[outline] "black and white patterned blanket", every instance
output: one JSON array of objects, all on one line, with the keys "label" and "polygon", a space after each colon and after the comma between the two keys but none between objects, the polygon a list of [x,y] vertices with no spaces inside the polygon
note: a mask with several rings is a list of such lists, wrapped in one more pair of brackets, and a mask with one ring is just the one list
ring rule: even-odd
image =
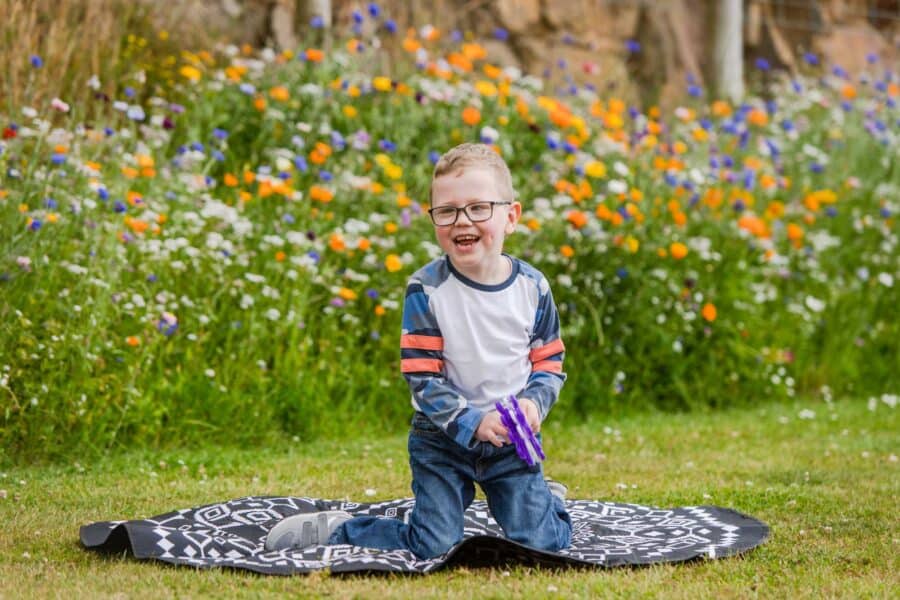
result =
[{"label": "black and white patterned blanket", "polygon": [[513,563],[547,566],[597,566],[604,567],[685,561],[697,558],[720,558],[746,551],[766,541],[770,529],[758,520],[727,508],[703,506],[662,509],[632,504],[568,499],[566,505],[573,522],[572,545],[561,552],[538,551],[504,538],[483,501],[474,501],[466,512],[464,539],[447,553],[434,559],[420,560],[406,550],[383,551],[345,545],[312,547],[301,551],[264,551],[263,543],[267,533],[281,518],[300,513],[328,510],[344,510],[356,515],[375,515],[390,518],[408,518],[414,502],[411,498],[369,504],[298,497],[258,496],[176,511],[143,520],[98,522],[82,526],[79,537],[86,548],[110,552],[130,551],[137,559],[151,559],[202,568],[227,567],[283,575],[329,569],[333,572],[388,572],[427,573],[450,565],[491,566]]}]

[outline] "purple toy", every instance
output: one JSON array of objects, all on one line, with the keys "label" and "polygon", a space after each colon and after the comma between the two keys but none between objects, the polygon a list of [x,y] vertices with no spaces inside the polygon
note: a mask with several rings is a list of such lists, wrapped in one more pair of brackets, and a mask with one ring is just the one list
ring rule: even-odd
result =
[{"label": "purple toy", "polygon": [[495,406],[500,415],[502,423],[507,430],[509,439],[515,446],[518,456],[530,466],[533,466],[546,458],[539,441],[528,424],[515,396],[510,395],[507,400],[495,402]]}]

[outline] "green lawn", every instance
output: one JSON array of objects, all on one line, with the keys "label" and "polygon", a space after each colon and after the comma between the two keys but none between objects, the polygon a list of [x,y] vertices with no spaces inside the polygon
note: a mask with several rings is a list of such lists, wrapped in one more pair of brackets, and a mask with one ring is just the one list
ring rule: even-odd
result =
[{"label": "green lawn", "polygon": [[292,577],[265,577],[234,571],[199,571],[84,551],[78,541],[78,526],[92,521],[144,517],[180,508],[252,494],[289,494],[374,501],[409,495],[404,435],[347,443],[327,442],[261,450],[190,450],[119,455],[94,464],[79,464],[76,456],[65,465],[12,468],[0,474],[0,515],[4,528],[0,546],[0,597],[191,596],[273,596],[286,593],[315,596],[360,597],[636,597],[896,597],[900,591],[900,528],[898,518],[900,432],[896,409],[880,401],[872,405],[863,400],[828,403],[805,399],[797,403],[706,414],[640,415],[614,422],[598,417],[570,427],[549,422],[546,429],[547,473],[569,484],[571,498],[595,498],[662,506],[712,504],[730,507],[765,520],[773,531],[767,544],[739,558],[632,569],[551,571],[531,568],[455,569],[424,576],[333,577],[323,574]]}]

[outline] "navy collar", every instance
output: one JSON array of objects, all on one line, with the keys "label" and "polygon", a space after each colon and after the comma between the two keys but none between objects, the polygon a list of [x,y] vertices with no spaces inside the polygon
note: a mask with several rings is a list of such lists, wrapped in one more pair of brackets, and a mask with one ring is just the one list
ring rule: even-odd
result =
[{"label": "navy collar", "polygon": [[450,259],[449,255],[445,255],[445,260],[450,271],[460,282],[469,287],[482,291],[492,292],[501,291],[511,285],[517,277],[519,270],[519,262],[503,252],[502,256],[506,257],[511,262],[511,272],[508,278],[499,284],[489,285],[477,282],[465,276],[454,267]]}]

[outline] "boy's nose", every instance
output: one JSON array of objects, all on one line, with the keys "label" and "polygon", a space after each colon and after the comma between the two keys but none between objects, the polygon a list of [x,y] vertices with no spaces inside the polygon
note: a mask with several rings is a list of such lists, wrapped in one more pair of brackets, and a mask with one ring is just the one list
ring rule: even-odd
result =
[{"label": "boy's nose", "polygon": [[464,224],[471,224],[472,222],[469,217],[465,209],[459,209],[457,215],[457,220],[456,224],[459,225],[464,219]]}]

